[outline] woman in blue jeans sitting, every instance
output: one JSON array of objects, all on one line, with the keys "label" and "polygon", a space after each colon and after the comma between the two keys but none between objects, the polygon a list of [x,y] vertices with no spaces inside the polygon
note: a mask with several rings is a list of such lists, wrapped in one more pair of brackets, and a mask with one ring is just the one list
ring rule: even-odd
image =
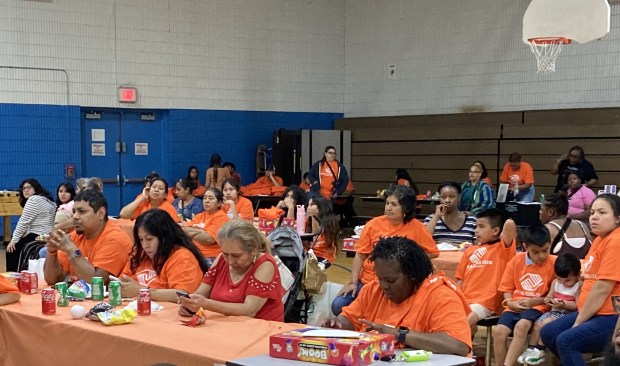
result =
[{"label": "woman in blue jeans sitting", "polygon": [[604,194],[597,197],[591,207],[591,212],[589,220],[593,232],[597,236],[583,262],[583,272],[584,280],[577,305],[578,310],[543,327],[541,333],[541,337],[545,345],[559,358],[563,366],[586,365],[582,353],[602,352],[613,333],[618,317],[615,312],[611,300],[612,296],[620,296],[620,234],[620,197],[610,194]]}]

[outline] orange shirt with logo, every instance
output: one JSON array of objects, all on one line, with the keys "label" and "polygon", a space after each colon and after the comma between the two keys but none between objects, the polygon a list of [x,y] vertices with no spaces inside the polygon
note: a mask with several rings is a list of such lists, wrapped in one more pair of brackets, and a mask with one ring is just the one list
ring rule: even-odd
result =
[{"label": "orange shirt with logo", "polygon": [[0,276],[0,294],[13,293],[19,293],[19,291],[17,287],[8,279],[1,275]]},{"label": "orange shirt with logo", "polygon": [[316,242],[312,248],[313,252],[317,257],[321,257],[327,260],[331,263],[334,263],[336,254],[336,247],[329,250],[326,243],[324,234],[320,234]]},{"label": "orange shirt with logo", "polygon": [[[69,237],[81,251],[83,256],[93,267],[102,269],[117,277],[124,268],[128,260],[133,247],[133,242],[124,230],[114,221],[108,220],[104,228],[97,237],[88,240],[85,235],[74,232],[70,233]],[[70,276],[75,276],[74,269],[66,253],[62,251],[58,251],[58,261],[64,271],[69,272]]]},{"label": "orange shirt with logo", "polygon": [[519,169],[513,169],[510,164],[511,163],[506,163],[503,168],[503,170],[500,177],[500,181],[509,183],[511,187],[514,187],[514,182],[517,181],[521,185],[527,183],[534,184],[534,175],[532,166],[528,163],[524,162],[521,162]]},{"label": "orange shirt with logo", "polygon": [[138,206],[135,210],[130,220],[136,220],[139,215],[149,210],[154,209],[160,209],[166,211],[171,217],[177,223],[181,222],[181,218],[172,204],[165,199],[160,206],[156,208],[152,207],[150,201],[144,199]]},{"label": "orange shirt with logo", "polygon": [[[506,269],[504,273],[498,290],[503,293],[507,292],[512,293],[512,299],[516,300],[524,298],[535,298],[544,297],[548,292],[552,282],[555,278],[554,265],[556,257],[550,254],[543,263],[539,264],[534,263],[526,265],[527,252],[516,253],[514,258],[508,262]],[[548,311],[546,305],[542,304],[532,308],[544,312]]]},{"label": "orange shirt with logo", "polygon": [[325,162],[320,165],[320,194],[326,198],[326,199],[331,200],[333,193],[334,188],[334,184],[339,173],[339,167],[337,161],[330,162]]},{"label": "orange shirt with logo", "polygon": [[456,272],[456,278],[463,281],[461,287],[463,293],[469,304],[479,304],[489,310],[497,313],[501,308],[502,297],[498,289],[499,285],[508,262],[515,256],[516,252],[514,239],[509,247],[506,247],[504,242],[501,240],[493,244],[486,244],[471,246],[466,249],[458,265]]},{"label": "orange shirt with logo", "polygon": [[219,244],[217,241],[217,233],[219,230],[229,219],[226,213],[221,209],[212,214],[205,211],[194,216],[192,220],[186,223],[185,226],[199,228],[208,233],[216,242],[210,245],[202,244],[194,241],[195,246],[196,245],[206,258],[216,258],[221,252]]},{"label": "orange shirt with logo", "polygon": [[[426,253],[430,254],[439,255],[439,251],[435,242],[431,235],[427,232],[425,227],[422,223],[415,219],[404,224],[393,226],[388,221],[387,216],[383,215],[371,220],[365,225],[359,239],[355,244],[355,251],[361,254],[370,254],[381,237],[401,236],[406,237],[416,242]],[[362,283],[367,284],[375,279],[374,268],[374,264],[367,259],[363,262],[362,271],[359,278]]]},{"label": "orange shirt with logo", "polygon": [[425,280],[414,294],[399,304],[395,303],[388,299],[382,290],[377,280],[364,286],[356,299],[350,305],[343,308],[341,314],[348,319],[357,331],[365,331],[365,326],[359,319],[365,319],[380,324],[390,325],[395,327],[404,326],[415,331],[425,333],[443,333],[466,344],[472,350],[471,333],[466,317],[471,310],[454,282],[445,276],[431,276]]},{"label": "orange shirt with logo", "polygon": [[159,275],[155,272],[152,261],[144,252],[142,260],[135,272],[131,271],[129,260],[122,273],[136,280],[140,285],[156,289],[170,289],[183,290],[189,293],[195,292],[202,280],[203,273],[196,258],[191,251],[186,248],[177,246],[163,266]]},{"label": "orange shirt with logo", "polygon": [[[254,210],[252,204],[250,200],[244,197],[239,196],[238,201],[235,205],[236,210],[238,215],[241,215],[242,220],[253,220],[254,214]],[[222,210],[227,214],[231,206],[226,204],[222,206]]]},{"label": "orange shirt with logo", "polygon": [[597,280],[604,280],[615,281],[615,285],[601,307],[595,315],[608,315],[615,314],[612,304],[611,296],[620,296],[620,228],[617,228],[606,236],[602,238],[598,237],[594,240],[590,249],[583,261],[582,267],[584,280],[581,289],[581,293],[578,299],[577,305],[578,309],[582,309],[587,299],[589,293]]}]

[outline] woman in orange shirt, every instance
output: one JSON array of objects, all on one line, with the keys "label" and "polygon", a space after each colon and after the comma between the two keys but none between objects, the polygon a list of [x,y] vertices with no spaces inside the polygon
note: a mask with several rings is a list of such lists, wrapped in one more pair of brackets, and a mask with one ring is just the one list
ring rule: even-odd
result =
[{"label": "woman in orange shirt", "polygon": [[130,260],[124,270],[121,285],[123,297],[133,297],[137,296],[139,289],[147,288],[151,289],[151,299],[157,301],[178,302],[176,291],[192,293],[199,287],[203,274],[209,269],[202,254],[184,233],[180,226],[173,221],[170,216],[161,210],[151,210],[141,214],[137,219],[133,231],[134,245]]},{"label": "woman in orange shirt", "polygon": [[333,214],[329,201],[320,195],[309,200],[307,212],[308,218],[307,226],[310,226],[310,231],[317,236],[313,242],[312,249],[320,264],[322,263],[325,269],[329,268],[335,260],[337,249],[337,241],[340,230],[339,225],[339,218]]},{"label": "woman in orange shirt", "polygon": [[462,294],[453,281],[441,275],[433,276],[433,265],[424,250],[413,241],[404,237],[384,237],[379,240],[370,257],[374,264],[374,270],[377,280],[364,286],[355,301],[342,310],[342,314],[327,322],[327,326],[336,328],[360,331],[375,330],[383,334],[392,334],[401,346],[444,354],[468,355],[472,351],[471,335],[466,316],[471,311]]},{"label": "woman in orange shirt", "polygon": [[160,209],[167,212],[175,222],[180,222],[181,220],[172,204],[166,200],[168,193],[168,184],[163,178],[157,177],[150,181],[150,186],[144,188],[142,194],[138,198],[121,209],[120,214],[120,218],[135,220],[139,215],[148,210],[155,209]]},{"label": "woman in orange shirt", "polygon": [[192,194],[196,197],[202,197],[206,191],[206,187],[202,185],[198,177],[199,176],[199,172],[197,167],[195,166],[190,166],[188,170],[187,178],[186,179],[196,184],[196,188],[192,191]]},{"label": "woman in orange shirt", "polygon": [[404,236],[416,242],[427,254],[431,258],[437,257],[439,253],[436,243],[423,224],[415,219],[416,213],[416,194],[411,187],[404,186],[396,186],[386,191],[385,214],[371,220],[365,225],[355,246],[356,253],[352,265],[350,281],[343,288],[332,304],[332,313],[338,316],[342,307],[351,303],[363,285],[368,284],[374,281],[373,263],[367,259],[380,238],[391,236]]},{"label": "woman in orange shirt", "polygon": [[228,178],[223,181],[222,190],[224,196],[223,207],[223,211],[227,214],[230,219],[237,217],[241,217],[243,220],[252,221],[254,216],[254,212],[252,202],[248,199],[239,195],[240,189],[239,184],[235,178]]},{"label": "woman in orange shirt", "polygon": [[573,365],[585,365],[582,354],[602,351],[612,335],[618,318],[612,304],[612,296],[620,296],[620,272],[617,268],[620,264],[620,197],[612,194],[601,194],[593,201],[589,220],[592,232],[597,236],[583,262],[583,275],[584,279],[577,303],[577,311],[546,325],[541,329],[541,338],[550,351],[560,358],[562,364],[566,366]]},{"label": "woman in orange shirt", "polygon": [[349,177],[346,168],[341,163],[336,160],[336,149],[332,146],[326,146],[323,159],[313,164],[309,172],[308,178],[311,185],[309,195],[311,197],[320,194],[331,201],[333,196],[342,195],[345,191],[349,182]]}]

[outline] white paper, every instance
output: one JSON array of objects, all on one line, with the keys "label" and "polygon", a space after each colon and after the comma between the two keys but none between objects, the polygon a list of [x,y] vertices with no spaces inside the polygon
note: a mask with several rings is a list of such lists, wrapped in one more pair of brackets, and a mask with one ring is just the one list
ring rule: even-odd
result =
[{"label": "white paper", "polygon": [[105,142],[105,129],[91,129],[91,141],[94,142]]},{"label": "white paper", "polygon": [[301,333],[302,337],[317,337],[338,338],[360,338],[364,333],[347,330],[335,329],[325,329],[321,328],[321,329],[312,330]]},{"label": "white paper", "polygon": [[92,143],[91,146],[91,155],[94,156],[104,156],[106,155],[105,150],[105,144],[101,143]]},{"label": "white paper", "polygon": [[134,146],[135,155],[148,155],[148,143],[135,143]]},{"label": "white paper", "polygon": [[498,190],[496,202],[500,202],[502,203],[506,201],[508,190],[509,185],[507,184],[500,184]]}]

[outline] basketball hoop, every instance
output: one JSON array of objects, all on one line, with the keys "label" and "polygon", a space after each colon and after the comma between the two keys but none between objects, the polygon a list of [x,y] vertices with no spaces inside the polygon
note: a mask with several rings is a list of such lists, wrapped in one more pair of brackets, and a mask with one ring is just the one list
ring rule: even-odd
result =
[{"label": "basketball hoop", "polygon": [[545,74],[549,74],[555,72],[555,62],[564,44],[570,44],[572,40],[562,37],[548,37],[544,38],[536,38],[528,39],[529,44],[532,52],[535,56],[537,60],[537,64],[538,72],[542,72]]}]

